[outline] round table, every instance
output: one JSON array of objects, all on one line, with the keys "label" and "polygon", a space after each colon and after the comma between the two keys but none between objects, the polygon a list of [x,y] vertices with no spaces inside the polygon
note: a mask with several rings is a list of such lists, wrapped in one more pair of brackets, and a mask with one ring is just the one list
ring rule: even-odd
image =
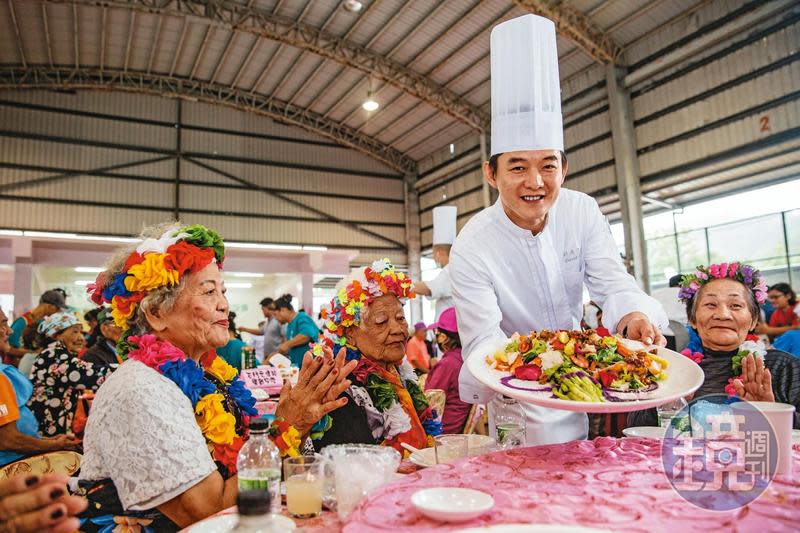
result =
[{"label": "round table", "polygon": [[[703,510],[683,500],[669,483],[662,466],[659,441],[650,439],[601,437],[591,441],[579,441],[498,452],[410,473],[403,479],[380,488],[364,499],[342,525],[342,531],[349,533],[388,531],[446,531],[492,524],[513,523],[571,524],[624,532],[729,531],[757,531],[761,533],[796,530],[800,521],[800,445],[793,448],[794,477],[777,477],[757,500],[740,509],[724,512]],[[411,495],[423,487],[466,487],[485,491],[495,498],[495,508],[481,517],[465,523],[449,524],[432,520],[421,515],[411,504]],[[333,520],[328,525],[335,528]]]}]

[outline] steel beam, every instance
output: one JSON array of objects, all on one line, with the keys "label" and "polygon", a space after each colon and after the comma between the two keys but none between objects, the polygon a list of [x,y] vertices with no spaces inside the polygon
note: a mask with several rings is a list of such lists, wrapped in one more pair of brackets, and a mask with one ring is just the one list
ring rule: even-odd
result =
[{"label": "steel beam", "polygon": [[[415,173],[406,175],[404,182],[406,235],[406,246],[408,273],[412,280],[421,282],[421,242],[419,194],[414,185],[418,178]],[[414,323],[422,319],[422,307],[421,298],[411,299],[411,318],[410,323]]]},{"label": "steel beam", "polygon": [[621,48],[609,35],[592,23],[590,19],[577,9],[560,0],[513,0],[517,5],[530,12],[541,15],[554,21],[558,33],[571,40],[597,62],[601,64],[614,64],[622,52]]},{"label": "steel beam", "polygon": [[25,68],[27,65],[27,63],[19,27],[15,11],[14,5],[12,0],[8,0],[8,8],[10,13],[15,34],[16,38],[16,42],[18,50],[20,57],[21,63]]},{"label": "steel beam", "polygon": [[38,67],[29,68],[0,68],[0,90],[37,89],[78,89],[113,90],[172,97],[180,97],[208,103],[224,105],[241,110],[267,116],[280,122],[295,125],[333,140],[340,144],[364,153],[403,173],[416,172],[417,163],[405,154],[369,136],[359,133],[354,129],[327,119],[307,110],[273,99],[223,85],[162,75],[107,69],[102,73],[97,69],[82,69]]}]

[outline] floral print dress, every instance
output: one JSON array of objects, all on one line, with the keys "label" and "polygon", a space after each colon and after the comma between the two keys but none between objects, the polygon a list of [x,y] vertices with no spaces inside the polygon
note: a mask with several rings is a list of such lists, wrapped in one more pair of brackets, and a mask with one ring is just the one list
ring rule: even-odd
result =
[{"label": "floral print dress", "polygon": [[50,437],[71,433],[73,419],[80,395],[87,391],[95,392],[104,381],[110,370],[107,365],[95,365],[81,360],[66,349],[63,343],[55,341],[39,354],[32,367],[30,377],[33,387],[33,393],[28,405],[38,421],[43,436]]}]

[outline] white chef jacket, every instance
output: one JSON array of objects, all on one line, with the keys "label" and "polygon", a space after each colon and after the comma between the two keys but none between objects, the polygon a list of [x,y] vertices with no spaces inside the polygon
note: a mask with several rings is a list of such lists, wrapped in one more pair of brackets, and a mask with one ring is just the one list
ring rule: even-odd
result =
[{"label": "white chef jacket", "polygon": [[[578,329],[583,312],[582,291],[585,283],[593,300],[603,309],[603,321],[612,331],[623,316],[634,311],[642,312],[661,329],[667,326],[667,318],[660,304],[643,292],[624,268],[607,222],[594,199],[582,193],[563,188],[550,211],[544,230],[537,235],[514,224],[507,216],[500,200],[473,217],[461,231],[451,251],[450,272],[464,358],[484,357],[515,332],[525,333],[543,329]],[[557,443],[587,437],[588,420],[585,414],[525,404],[527,445]],[[471,403],[487,403],[495,394],[475,379],[464,364],[459,379],[461,399]]]},{"label": "white chef jacket", "polygon": [[455,305],[452,295],[452,284],[448,264],[442,268],[437,277],[425,283],[431,291],[430,298],[436,299],[435,308],[435,320],[438,320],[444,310]]}]

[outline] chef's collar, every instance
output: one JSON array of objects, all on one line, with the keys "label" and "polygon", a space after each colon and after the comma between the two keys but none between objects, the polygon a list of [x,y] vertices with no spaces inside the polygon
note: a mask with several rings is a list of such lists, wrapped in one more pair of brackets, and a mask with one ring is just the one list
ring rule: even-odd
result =
[{"label": "chef's collar", "polygon": [[556,207],[558,203],[558,198],[556,201],[548,212],[543,229],[539,234],[534,235],[531,230],[520,227],[510,220],[504,209],[501,199],[500,200],[499,196],[492,208],[495,212],[495,217],[501,225],[508,229],[515,236],[522,238],[529,238],[534,239],[542,235],[548,228],[550,221],[550,215]]}]

